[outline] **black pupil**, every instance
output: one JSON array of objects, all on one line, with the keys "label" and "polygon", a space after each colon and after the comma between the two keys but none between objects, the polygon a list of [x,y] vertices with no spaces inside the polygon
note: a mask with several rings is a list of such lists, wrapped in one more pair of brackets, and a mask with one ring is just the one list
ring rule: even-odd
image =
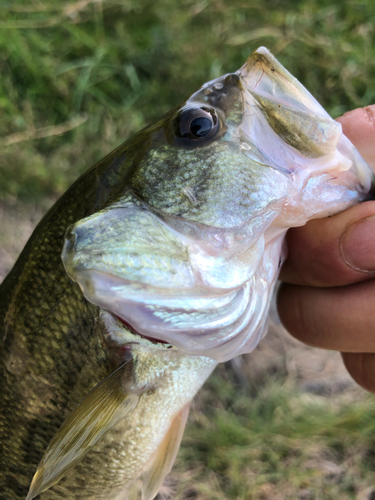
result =
[{"label": "black pupil", "polygon": [[209,134],[212,128],[212,122],[209,118],[203,117],[198,117],[193,120],[190,125],[190,130],[193,136],[198,137],[204,137]]}]

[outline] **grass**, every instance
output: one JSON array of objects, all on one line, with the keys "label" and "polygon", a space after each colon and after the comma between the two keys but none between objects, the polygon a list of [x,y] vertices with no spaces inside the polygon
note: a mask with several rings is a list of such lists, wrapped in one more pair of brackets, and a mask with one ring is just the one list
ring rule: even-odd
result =
[{"label": "grass", "polygon": [[172,497],[178,499],[222,500],[229,499],[254,500],[306,500],[369,499],[365,492],[370,492],[374,483],[375,454],[375,401],[373,397],[355,390],[332,398],[303,393],[290,381],[282,382],[279,377],[269,379],[252,398],[244,388],[239,388],[225,372],[226,368],[221,366],[221,372],[213,376],[199,398],[204,412],[200,408],[193,410],[180,453],[177,467],[171,478],[175,485],[175,491]]},{"label": "grass", "polygon": [[3,199],[38,201],[46,197],[55,198],[63,192],[79,174],[142,127],[151,122],[208,80],[239,68],[251,51],[263,44],[269,47],[289,70],[308,87],[327,110],[335,117],[350,109],[372,103],[375,97],[374,41],[375,5],[372,0],[347,1],[337,0],[185,0],[178,2],[171,0],[76,0],[21,0],[16,3],[4,0],[0,7],[0,108],[2,119],[0,123],[0,142],[2,146],[0,169],[0,194]]}]

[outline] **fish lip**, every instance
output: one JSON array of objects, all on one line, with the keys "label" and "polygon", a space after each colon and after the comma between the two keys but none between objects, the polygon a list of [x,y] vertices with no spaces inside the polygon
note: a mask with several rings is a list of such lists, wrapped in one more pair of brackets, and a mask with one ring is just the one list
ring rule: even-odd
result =
[{"label": "fish lip", "polygon": [[[134,334],[140,342],[146,342],[151,347],[162,349],[168,349],[172,347],[188,355],[206,356],[216,359],[216,343],[219,351],[232,341],[245,326],[244,321],[250,311],[249,306],[250,282],[245,286],[225,294],[214,294],[216,298],[210,296],[201,298],[199,294],[192,294],[185,309],[185,297],[170,298],[175,301],[170,305],[170,299],[164,295],[164,302],[159,300],[160,294],[154,294],[154,303],[148,299],[135,301],[133,296],[128,294],[129,290],[114,292],[110,295],[110,287],[106,280],[110,276],[117,286],[127,281],[121,278],[98,271],[85,270],[78,273],[74,276],[74,280],[78,283],[86,300],[108,313],[116,320],[118,326]],[[107,296],[102,294],[98,284],[107,287],[108,292]],[[91,272],[98,272],[90,284]],[[99,281],[95,284],[95,280],[99,274]],[[166,337],[162,336],[165,330]],[[141,293],[138,298],[143,298]],[[197,314],[199,319],[197,323]]]},{"label": "fish lip", "polygon": [[[71,270],[66,271],[70,278],[77,283],[86,299],[92,304],[109,311],[116,316],[120,317],[126,322],[127,320],[110,307],[103,307],[99,302],[87,296],[94,292],[98,292],[106,297],[107,293],[112,295],[112,289],[110,292],[109,287],[113,287],[117,291],[125,287],[129,287],[134,295],[130,297],[130,301],[136,303],[137,301],[137,293],[144,294],[146,291],[149,300],[157,300],[163,297],[167,301],[175,299],[177,301],[187,298],[202,297],[209,299],[229,298],[236,294],[249,280],[247,280],[239,286],[218,290],[211,288],[204,287],[186,288],[184,293],[176,294],[176,291],[182,292],[180,287],[170,288],[169,289],[164,286],[157,287],[153,285],[148,285],[138,282],[129,280],[117,274],[107,272],[93,267],[89,268],[85,268],[81,266],[76,266],[73,273]],[[91,285],[93,275],[100,279],[105,286]]]}]

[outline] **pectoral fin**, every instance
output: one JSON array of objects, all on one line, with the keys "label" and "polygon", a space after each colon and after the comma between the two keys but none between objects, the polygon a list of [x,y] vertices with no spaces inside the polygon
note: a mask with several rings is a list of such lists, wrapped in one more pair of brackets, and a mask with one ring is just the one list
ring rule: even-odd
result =
[{"label": "pectoral fin", "polygon": [[56,483],[75,465],[84,458],[88,452],[104,435],[108,430],[112,428],[129,412],[135,408],[139,400],[139,395],[131,393],[124,388],[124,383],[128,366],[124,364],[93,389],[70,416],[61,427],[51,441],[39,465],[30,487],[26,500],[31,500]]},{"label": "pectoral fin", "polygon": [[166,475],[170,472],[176,457],[180,444],[189,412],[190,406],[190,402],[188,405],[184,406],[174,418],[168,431],[159,447],[150,467],[142,474],[142,500],[153,500],[161,486]]}]

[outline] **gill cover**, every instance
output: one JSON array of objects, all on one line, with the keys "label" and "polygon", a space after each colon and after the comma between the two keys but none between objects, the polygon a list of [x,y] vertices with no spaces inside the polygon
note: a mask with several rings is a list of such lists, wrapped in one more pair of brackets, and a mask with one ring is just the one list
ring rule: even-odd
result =
[{"label": "gill cover", "polygon": [[308,219],[335,213],[367,198],[373,178],[370,169],[341,130],[305,88],[279,64],[264,47],[253,53],[237,73],[224,76],[206,84],[180,107],[155,126],[148,151],[129,174],[128,186],[110,206],[80,221],[69,230],[63,252],[63,262],[70,277],[77,282],[88,300],[119,317],[141,335],[174,345],[185,353],[208,356],[218,361],[224,361],[254,348],[265,333],[270,299],[283,255],[283,241],[287,228],[305,224]]}]

